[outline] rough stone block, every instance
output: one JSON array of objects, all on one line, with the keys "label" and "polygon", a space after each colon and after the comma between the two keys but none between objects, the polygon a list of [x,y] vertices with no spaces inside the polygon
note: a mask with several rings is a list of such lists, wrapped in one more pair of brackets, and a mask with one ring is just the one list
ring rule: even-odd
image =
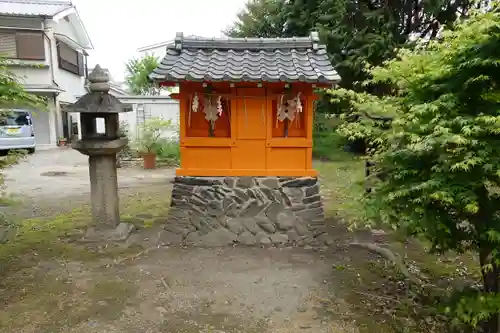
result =
[{"label": "rough stone block", "polygon": [[257,223],[260,227],[261,228],[268,233],[272,233],[276,232],[276,228],[274,224],[266,217],[267,218],[256,218],[256,221]]},{"label": "rough stone block", "polygon": [[288,242],[288,236],[287,234],[275,233],[277,234],[272,234],[270,237],[272,243],[275,244],[284,244]]},{"label": "rough stone block", "polygon": [[290,202],[295,203],[295,204],[302,203],[302,201],[304,198],[304,193],[302,189],[303,188],[295,187],[291,187],[287,188],[283,188],[282,192],[286,194]]},{"label": "rough stone block", "polygon": [[241,220],[234,218],[229,218],[227,221],[227,229],[233,233],[237,235],[238,235],[242,234],[245,230],[245,228],[244,228]]},{"label": "rough stone block", "polygon": [[228,177],[224,179],[224,183],[227,187],[231,189],[234,188],[236,183],[236,179],[231,177]]},{"label": "rough stone block", "polygon": [[272,177],[270,178],[264,178],[260,179],[260,182],[259,182],[261,186],[266,187],[272,189],[276,189],[280,188],[280,185],[278,180],[276,177]]},{"label": "rough stone block", "polygon": [[280,212],[277,217],[276,224],[278,229],[286,231],[293,228],[293,226],[297,223],[297,219],[293,213],[289,211],[283,211],[285,212]]},{"label": "rough stone block", "polygon": [[320,195],[314,195],[316,196],[307,197],[302,200],[303,203],[306,204],[311,204],[316,202],[320,202],[321,200],[321,199]]},{"label": "rough stone block", "polygon": [[287,232],[288,241],[291,242],[295,242],[299,240],[300,238],[296,230],[292,229]]},{"label": "rough stone block", "polygon": [[235,187],[234,192],[238,198],[240,198],[242,201],[242,203],[250,199],[250,197],[246,191]]},{"label": "rough stone block", "polygon": [[308,224],[301,220],[299,220],[295,225],[295,227],[296,231],[299,236],[303,236],[309,234],[309,229],[307,225]]},{"label": "rough stone block", "polygon": [[283,188],[280,188],[281,202],[286,206],[290,207],[292,206],[292,202],[286,193],[284,192]]},{"label": "rough stone block", "polygon": [[251,233],[247,231],[246,231],[237,237],[237,242],[244,245],[253,245],[257,244],[257,238]]},{"label": "rough stone block", "polygon": [[259,243],[259,244],[264,245],[268,245],[272,244],[270,237],[265,233],[264,232],[260,232],[256,234],[256,238]]},{"label": "rough stone block", "polygon": [[185,243],[197,246],[221,246],[236,242],[247,245],[261,244],[306,243],[320,241],[313,236],[321,238],[325,230],[323,211],[317,178],[310,177],[177,177],[174,183],[171,212],[165,220],[165,236],[176,240],[185,238]]},{"label": "rough stone block", "polygon": [[263,207],[255,200],[249,200],[242,208],[240,214],[241,217],[253,217],[258,215],[265,207]]},{"label": "rough stone block", "polygon": [[249,231],[255,235],[261,231],[260,227],[259,227],[255,218],[242,218],[241,221],[244,227]]},{"label": "rough stone block", "polygon": [[283,182],[281,185],[283,187],[308,187],[313,186],[317,184],[317,178],[308,177],[304,177],[302,178],[295,178],[288,181]]},{"label": "rough stone block", "polygon": [[224,213],[223,207],[221,202],[215,201],[211,201],[207,206],[207,211],[208,215],[213,216],[222,216]]},{"label": "rough stone block", "polygon": [[255,181],[253,177],[239,177],[236,183],[236,186],[240,188],[252,188],[254,185],[255,187]]},{"label": "rough stone block", "polygon": [[267,208],[265,212],[266,216],[272,221],[277,221],[278,215],[285,210],[285,207],[280,203],[271,203]]},{"label": "rough stone block", "polygon": [[237,236],[228,230],[224,228],[220,228],[216,230],[213,230],[207,234],[197,237],[194,241],[195,246],[206,247],[219,247],[228,245],[232,244],[237,240]]},{"label": "rough stone block", "polygon": [[316,185],[309,187],[305,188],[305,196],[308,197],[314,196],[319,194],[320,192],[319,184],[316,184]]}]

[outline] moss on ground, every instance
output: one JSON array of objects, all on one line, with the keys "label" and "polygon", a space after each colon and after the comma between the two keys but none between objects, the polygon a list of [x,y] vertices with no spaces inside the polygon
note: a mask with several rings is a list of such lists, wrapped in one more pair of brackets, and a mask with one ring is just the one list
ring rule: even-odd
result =
[{"label": "moss on ground", "polygon": [[[85,261],[99,259],[106,256],[114,256],[138,250],[111,247],[105,251],[96,252],[74,241],[81,238],[87,227],[92,224],[89,198],[85,197],[80,201],[71,203],[74,207],[65,211],[47,216],[26,219],[20,218],[13,221],[18,230],[16,236],[8,242],[0,245],[0,276],[6,274],[8,270],[15,270],[28,267],[40,260],[57,259],[83,260]],[[124,222],[128,218],[141,216],[132,220],[137,227],[151,227],[160,218],[166,216],[170,203],[170,187],[165,185],[159,186],[155,185],[149,187],[120,192],[120,211]]]},{"label": "moss on ground", "polygon": [[328,162],[315,162],[314,166],[319,172],[326,215],[351,224],[361,220],[364,215],[364,210],[360,203],[364,189],[362,181],[364,177],[364,162],[359,158],[344,153],[338,156],[336,160]]}]

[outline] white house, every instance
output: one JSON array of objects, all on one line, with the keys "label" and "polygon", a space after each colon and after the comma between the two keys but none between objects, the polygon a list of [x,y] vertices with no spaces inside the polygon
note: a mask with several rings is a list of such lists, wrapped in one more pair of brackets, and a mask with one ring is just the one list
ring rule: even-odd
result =
[{"label": "white house", "polygon": [[61,108],[66,104],[75,102],[77,98],[85,93],[84,85],[87,74],[87,51],[93,48],[91,41],[80,17],[74,5],[68,1],[46,0],[11,0],[0,2],[0,53],[12,60],[11,71],[17,75],[27,91],[46,96],[48,100],[48,112],[35,112],[33,119],[37,149],[41,149],[55,146],[59,137],[70,137],[80,131],[72,127],[74,115],[61,112]]},{"label": "white house", "polygon": [[166,53],[166,46],[170,44],[175,42],[172,40],[154,44],[138,48],[137,51],[139,53],[139,57],[150,56],[156,56],[161,61],[165,55]]}]

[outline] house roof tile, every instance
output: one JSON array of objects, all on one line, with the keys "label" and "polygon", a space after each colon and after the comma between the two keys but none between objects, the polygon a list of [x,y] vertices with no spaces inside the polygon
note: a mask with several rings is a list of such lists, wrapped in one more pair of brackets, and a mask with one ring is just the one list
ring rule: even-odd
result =
[{"label": "house roof tile", "polygon": [[74,7],[70,1],[42,0],[6,0],[0,1],[0,15],[30,16],[43,16],[52,17],[61,12],[65,10]]},{"label": "house roof tile", "polygon": [[219,82],[223,81],[268,82],[299,82],[332,84],[338,82],[340,78],[330,62],[325,46],[320,44],[317,34],[313,32],[309,37],[293,38],[215,38],[183,37],[182,33],[178,33],[174,43],[167,46],[167,52],[161,63],[150,76],[153,81],[206,81]]}]

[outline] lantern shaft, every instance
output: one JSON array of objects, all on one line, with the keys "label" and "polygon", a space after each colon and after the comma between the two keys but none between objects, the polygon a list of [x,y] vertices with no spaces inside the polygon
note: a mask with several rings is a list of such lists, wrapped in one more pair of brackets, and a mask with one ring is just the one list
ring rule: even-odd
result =
[{"label": "lantern shaft", "polygon": [[97,224],[104,224],[111,227],[116,227],[120,222],[119,205],[119,201],[117,193],[118,189],[116,163],[116,154],[109,155],[89,155],[89,172],[91,184],[91,196],[93,221]]}]

